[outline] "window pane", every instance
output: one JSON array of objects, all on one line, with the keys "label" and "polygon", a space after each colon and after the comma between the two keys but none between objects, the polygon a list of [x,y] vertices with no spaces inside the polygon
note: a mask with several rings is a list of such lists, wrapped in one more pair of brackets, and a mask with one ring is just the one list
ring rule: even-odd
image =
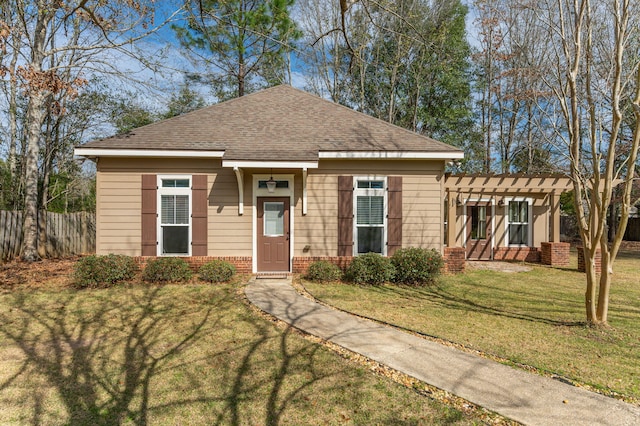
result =
[{"label": "window pane", "polygon": [[518,210],[517,203],[513,201],[509,201],[509,222],[517,222]]},{"label": "window pane", "polygon": [[486,207],[484,206],[479,206],[478,208],[478,212],[479,220],[482,221],[486,221]]},{"label": "window pane", "polygon": [[161,224],[189,224],[189,196],[185,195],[161,195]]},{"label": "window pane", "polygon": [[365,180],[359,180],[357,183],[357,188],[364,189],[384,189],[384,181],[380,180],[371,181]]},{"label": "window pane", "polygon": [[263,221],[264,229],[264,235],[273,236],[280,236],[284,235],[284,202],[264,202],[264,217]]},{"label": "window pane", "polygon": [[486,239],[486,220],[480,220],[478,226],[478,239]]},{"label": "window pane", "polygon": [[528,221],[528,202],[524,201],[520,203],[520,222],[527,223]]},{"label": "window pane", "polygon": [[162,187],[167,188],[188,188],[189,186],[189,179],[162,179]]},{"label": "window pane", "polygon": [[175,224],[175,196],[163,195],[161,198],[161,224]]},{"label": "window pane", "polygon": [[175,197],[175,224],[189,224],[189,196],[185,195],[179,195]]},{"label": "window pane", "polygon": [[357,225],[382,225],[384,217],[384,197],[380,196],[357,196]]},{"label": "window pane", "polygon": [[[277,180],[276,183],[276,188],[289,188],[289,181],[285,180]],[[265,180],[259,180],[258,183],[258,188],[263,188],[263,189],[267,188],[267,181]]]},{"label": "window pane", "polygon": [[356,211],[357,223],[358,225],[365,224],[365,225],[370,223],[369,214],[369,197],[359,196],[357,198],[357,213]]},{"label": "window pane", "polygon": [[528,222],[528,202],[524,201],[510,201],[509,204],[509,222],[519,222],[524,223]]},{"label": "window pane", "polygon": [[477,240],[480,239],[486,239],[486,206],[471,206],[471,239]]},{"label": "window pane", "polygon": [[528,224],[509,224],[509,245],[528,245]]},{"label": "window pane", "polygon": [[188,239],[189,227],[183,226],[162,226],[162,242],[163,254],[188,254]]},{"label": "window pane", "polygon": [[383,239],[383,227],[357,227],[357,245],[358,253],[361,254],[371,252],[382,253]]}]

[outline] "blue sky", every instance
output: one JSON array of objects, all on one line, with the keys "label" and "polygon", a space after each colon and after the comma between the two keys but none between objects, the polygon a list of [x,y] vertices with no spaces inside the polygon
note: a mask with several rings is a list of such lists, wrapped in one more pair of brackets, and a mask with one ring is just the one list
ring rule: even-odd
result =
[{"label": "blue sky", "polygon": [[[191,72],[198,71],[181,49],[173,31],[169,24],[158,30],[154,35],[138,43],[137,47],[149,52],[157,52],[156,59],[162,54],[162,67],[155,70],[146,68],[133,58],[129,58],[123,55],[119,58],[121,69],[125,70],[128,75],[140,82],[148,83],[148,87],[130,82],[123,83],[123,90],[133,90],[140,94],[139,101],[142,105],[153,109],[160,110],[164,107],[170,95],[183,81],[185,71]],[[156,23],[162,22],[179,8],[182,2],[178,0],[166,0],[157,2]],[[292,62],[292,86],[300,88],[305,88],[304,68],[294,55]],[[472,46],[478,45],[474,24],[475,16],[470,0],[464,0],[470,11],[467,17],[467,31],[469,35],[469,41]],[[199,90],[208,102],[212,103],[216,101],[207,87],[200,87]],[[294,19],[296,13],[301,13],[299,9],[293,12]]]}]

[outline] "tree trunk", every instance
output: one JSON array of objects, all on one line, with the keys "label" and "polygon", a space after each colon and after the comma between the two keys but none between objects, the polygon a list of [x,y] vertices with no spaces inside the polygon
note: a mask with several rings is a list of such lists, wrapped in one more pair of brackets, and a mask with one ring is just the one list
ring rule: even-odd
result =
[{"label": "tree trunk", "polygon": [[27,153],[24,167],[26,175],[23,232],[22,259],[29,262],[40,260],[37,249],[38,241],[38,174],[39,142],[44,113],[44,95],[39,92],[31,93],[28,109],[27,116],[28,127],[27,132]]},{"label": "tree trunk", "polygon": [[612,274],[613,273],[612,268],[610,252],[607,246],[603,245],[601,252],[601,273],[599,283],[599,290],[596,314],[598,322],[602,324],[607,324],[608,318],[608,310],[610,289]]},{"label": "tree trunk", "polygon": [[[17,142],[18,138],[17,121],[17,87],[18,83],[16,78],[10,78],[9,85],[9,103],[8,108],[9,130],[9,137],[10,141],[9,145],[8,165],[12,180],[13,189],[15,190],[17,158]],[[14,49],[14,54],[11,61],[10,70],[12,74],[16,72],[17,68],[17,62],[19,54],[19,45]],[[19,37],[14,37],[15,43],[19,43]]]},{"label": "tree trunk", "polygon": [[583,248],[583,252],[585,267],[586,278],[585,305],[587,322],[591,324],[597,322],[596,305],[596,277],[594,257],[596,251],[589,248],[585,245]]},{"label": "tree trunk", "polygon": [[50,165],[44,166],[41,194],[41,201],[38,218],[38,237],[39,235],[38,254],[41,257],[47,257],[47,230],[46,215],[48,200],[48,190],[50,178]]},{"label": "tree trunk", "polygon": [[245,64],[242,62],[240,62],[238,72],[238,97],[240,97],[244,96],[245,92]]},{"label": "tree trunk", "polygon": [[[29,101],[27,110],[26,149],[27,153],[24,166],[25,176],[24,217],[23,228],[22,259],[26,261],[31,262],[39,260],[37,248],[38,242],[38,175],[39,145],[45,113],[46,94],[44,88],[39,86],[35,80],[34,87],[29,88]],[[31,47],[30,70],[36,80],[41,77],[42,66],[44,62],[47,27],[53,16],[46,1],[40,0],[37,5],[38,15],[33,34],[33,43]]]}]

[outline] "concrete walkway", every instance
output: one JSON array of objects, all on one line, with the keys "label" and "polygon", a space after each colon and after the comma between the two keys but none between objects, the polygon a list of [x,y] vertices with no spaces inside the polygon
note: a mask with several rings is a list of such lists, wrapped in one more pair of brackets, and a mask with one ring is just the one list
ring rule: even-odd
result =
[{"label": "concrete walkway", "polygon": [[548,378],[518,370],[481,357],[454,349],[416,336],[320,305],[298,294],[287,279],[254,279],[249,284],[245,291],[249,301],[264,311],[307,333],[320,337],[458,396],[514,420],[529,425],[640,425],[640,407],[620,401]]}]

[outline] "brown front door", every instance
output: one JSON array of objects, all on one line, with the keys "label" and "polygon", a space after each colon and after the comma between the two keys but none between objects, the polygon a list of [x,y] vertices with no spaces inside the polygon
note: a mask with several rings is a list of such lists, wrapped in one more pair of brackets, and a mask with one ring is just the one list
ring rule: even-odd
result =
[{"label": "brown front door", "polygon": [[466,238],[466,251],[467,259],[476,260],[492,260],[492,239],[491,216],[491,207],[490,203],[484,202],[475,202],[467,204],[467,218],[466,227],[467,231]]},{"label": "brown front door", "polygon": [[257,202],[257,266],[258,272],[273,271],[283,272],[284,271],[289,271],[290,259],[289,228],[290,228],[289,219],[289,198],[281,197],[258,197]]}]

